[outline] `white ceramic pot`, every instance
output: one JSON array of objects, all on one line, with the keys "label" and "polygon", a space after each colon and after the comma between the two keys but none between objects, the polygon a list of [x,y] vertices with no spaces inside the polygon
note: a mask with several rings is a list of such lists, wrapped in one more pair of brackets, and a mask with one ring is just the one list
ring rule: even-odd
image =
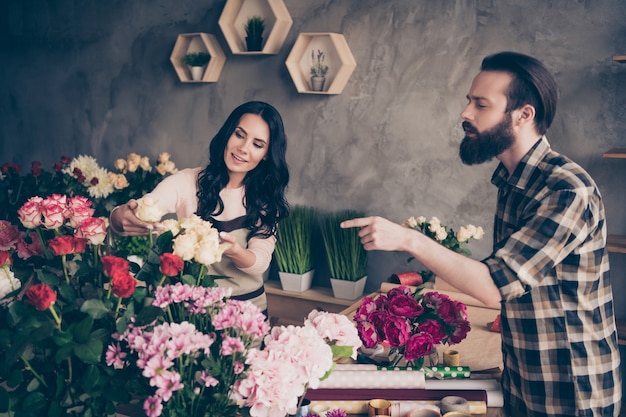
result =
[{"label": "white ceramic pot", "polygon": [[339,298],[343,299],[354,300],[362,296],[364,291],[365,284],[368,276],[364,276],[356,281],[349,281],[336,279],[332,278],[330,279],[333,292],[335,298]]},{"label": "white ceramic pot", "polygon": [[293,274],[279,271],[279,276],[281,284],[283,290],[287,291],[296,292],[303,292],[310,289],[314,273],[314,269],[303,274]]}]

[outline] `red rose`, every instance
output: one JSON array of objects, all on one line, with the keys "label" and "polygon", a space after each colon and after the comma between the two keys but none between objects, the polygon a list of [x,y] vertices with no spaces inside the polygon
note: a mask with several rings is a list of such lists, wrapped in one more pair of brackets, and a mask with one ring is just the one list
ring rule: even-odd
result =
[{"label": "red rose", "polygon": [[74,240],[73,236],[56,236],[48,242],[48,244],[56,256],[72,254],[74,249],[73,239]]},{"label": "red rose", "polygon": [[104,272],[108,277],[112,277],[116,271],[128,272],[129,266],[128,261],[122,258],[110,255],[100,258],[103,265]]},{"label": "red rose", "polygon": [[34,306],[38,310],[43,311],[48,309],[56,300],[56,294],[51,287],[45,284],[35,284],[28,289],[25,294],[26,298],[26,302]]},{"label": "red rose", "polygon": [[64,164],[69,164],[71,162],[71,158],[69,156],[65,155],[64,154],[61,158],[61,162]]},{"label": "red rose", "polygon": [[40,176],[42,172],[41,165],[43,164],[39,161],[34,161],[33,163],[32,161],[31,171],[32,175],[36,177]]},{"label": "red rose", "polygon": [[111,287],[113,294],[120,298],[126,298],[132,295],[135,289],[136,285],[136,279],[127,271],[118,270],[114,272],[111,281]]},{"label": "red rose", "polygon": [[182,259],[178,256],[171,253],[165,253],[160,256],[160,271],[167,276],[172,277],[177,276],[182,270],[184,266]]},{"label": "red rose", "polygon": [[6,251],[0,251],[0,266],[10,266],[12,263],[12,259],[10,254]]},{"label": "red rose", "polygon": [[442,342],[447,336],[444,326],[439,321],[432,319],[425,321],[418,326],[419,333],[430,334],[433,340],[433,344],[438,344]]}]

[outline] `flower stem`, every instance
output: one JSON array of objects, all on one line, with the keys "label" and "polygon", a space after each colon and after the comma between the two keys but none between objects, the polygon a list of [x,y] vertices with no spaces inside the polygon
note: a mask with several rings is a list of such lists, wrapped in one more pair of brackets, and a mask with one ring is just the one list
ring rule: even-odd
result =
[{"label": "flower stem", "polygon": [[4,269],[5,274],[9,281],[11,287],[11,291],[12,293],[15,289],[15,287],[12,279],[9,273],[10,271],[7,265],[5,264],[6,265],[2,265],[3,271]]},{"label": "flower stem", "polygon": [[114,315],[115,318],[117,318],[117,315],[121,306],[122,298],[120,297],[118,297],[118,300],[116,308]]},{"label": "flower stem", "polygon": [[54,303],[52,303],[48,308],[52,315],[56,323],[58,328],[62,327],[61,326],[62,321],[58,314],[57,313],[54,307]]},{"label": "flower stem", "polygon": [[202,281],[204,276],[206,273],[206,268],[204,264],[203,263],[200,267],[200,269],[197,280],[196,285],[198,285],[199,286]]},{"label": "flower stem", "polygon": [[43,385],[47,388],[48,388],[48,386],[44,379],[34,370],[28,360],[22,355],[20,355],[20,356],[22,360],[25,364],[26,365],[26,369],[31,372],[36,379]]},{"label": "flower stem", "polygon": [[67,255],[63,253],[62,258],[62,264],[64,276],[67,284],[70,284],[69,276],[68,276],[66,263],[66,259]]}]

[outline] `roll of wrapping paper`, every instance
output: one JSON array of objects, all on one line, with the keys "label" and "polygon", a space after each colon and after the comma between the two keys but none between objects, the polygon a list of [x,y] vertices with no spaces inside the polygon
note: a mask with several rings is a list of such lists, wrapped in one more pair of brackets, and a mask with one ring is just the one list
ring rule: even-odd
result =
[{"label": "roll of wrapping paper", "polygon": [[[339,408],[345,410],[347,414],[368,414],[368,406],[369,400],[311,400],[311,410],[322,409],[330,410]],[[424,405],[429,405],[440,406],[440,400],[388,400],[392,403],[391,410],[391,417],[406,417],[411,410]],[[470,408],[470,414],[487,414],[487,405],[485,401],[467,401]]]},{"label": "roll of wrapping paper", "polygon": [[405,370],[379,370],[376,365],[337,364],[332,373],[324,380],[320,382],[319,388],[418,388],[425,388],[425,377],[423,371],[410,368]]},{"label": "roll of wrapping paper", "polygon": [[448,366],[428,366],[426,372],[427,375],[431,373],[427,371],[431,371],[437,375],[442,378],[462,379],[466,379],[471,377],[470,368],[465,366],[454,366],[456,367]]}]

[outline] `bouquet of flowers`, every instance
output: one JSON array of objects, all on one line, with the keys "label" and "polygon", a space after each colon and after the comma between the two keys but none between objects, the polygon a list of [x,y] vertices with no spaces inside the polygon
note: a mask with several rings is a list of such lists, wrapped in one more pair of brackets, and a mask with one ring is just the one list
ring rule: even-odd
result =
[{"label": "bouquet of flowers", "polygon": [[[484,230],[480,227],[469,224],[460,228],[456,234],[453,228],[443,225],[437,217],[432,217],[428,222],[424,216],[422,216],[416,218],[412,216],[401,224],[405,227],[410,228],[421,232],[432,239],[435,240],[447,248],[470,257],[471,253],[468,248],[462,247],[472,239],[481,240],[484,235]],[[433,272],[428,270],[420,271],[424,282],[430,281],[434,276]],[[410,257],[409,261],[414,259]]]},{"label": "bouquet of flowers", "polygon": [[[143,408],[148,417],[167,416],[234,416],[245,412],[254,417],[283,417],[288,413],[294,414],[308,386],[314,388],[333,370],[334,359],[342,357],[356,357],[356,350],[361,344],[354,326],[346,316],[315,311],[310,314],[303,327],[274,327],[268,335],[269,326],[260,310],[250,302],[229,299],[231,289],[219,288],[205,288],[179,283],[158,287],[153,304],[164,311],[156,321],[147,325],[132,325],[117,337],[119,341],[110,345],[107,354],[107,363],[116,369],[137,366],[152,387],[152,393],[144,402]],[[260,338],[266,335],[261,346]]]},{"label": "bouquet of flowers", "polygon": [[101,360],[104,348],[110,341],[110,336],[115,330],[116,322],[128,307],[132,308],[136,279],[128,272],[128,264],[113,275],[106,264],[125,261],[112,256],[101,257],[101,248],[107,233],[106,219],[93,216],[91,201],[84,197],[54,194],[48,198],[32,197],[17,211],[23,230],[5,220],[0,221],[0,316],[3,324],[0,334],[0,380],[6,383],[0,389],[0,410],[17,414],[23,413],[54,416],[69,415],[111,415],[115,413],[114,403],[128,401],[126,388],[127,375],[112,373]]},{"label": "bouquet of flowers", "polygon": [[354,316],[359,336],[365,348],[372,348],[385,341],[390,347],[390,356],[393,360],[393,365],[397,365],[402,358],[409,364],[418,368],[423,367],[424,358],[439,344],[457,344],[465,338],[470,330],[466,306],[462,303],[451,299],[446,295],[436,292],[421,293],[418,289],[413,294],[408,287],[402,285],[374,298],[366,296]]}]

